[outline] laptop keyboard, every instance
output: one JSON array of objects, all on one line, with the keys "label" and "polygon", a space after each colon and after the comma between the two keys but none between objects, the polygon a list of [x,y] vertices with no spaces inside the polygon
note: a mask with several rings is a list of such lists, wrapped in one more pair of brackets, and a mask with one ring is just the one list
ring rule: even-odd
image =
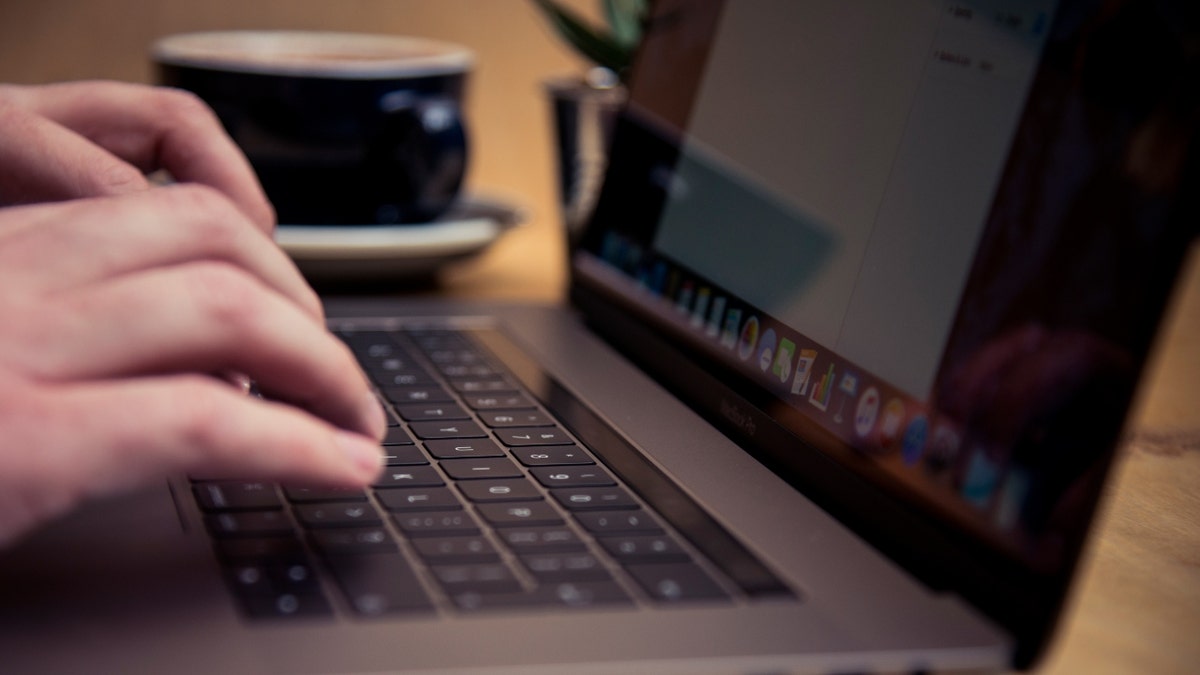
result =
[{"label": "laptop keyboard", "polygon": [[[383,444],[387,467],[368,490],[291,487],[251,481],[194,481],[191,486],[230,586],[246,615],[255,618],[322,616],[337,613],[372,616],[481,611],[517,607],[575,608],[598,606],[665,605],[694,602],[727,603],[742,597],[795,597],[776,578],[715,531],[692,503],[673,519],[692,531],[685,537],[576,436],[469,333],[449,329],[342,332],[387,405],[391,423]],[[632,453],[625,454],[625,473],[642,475],[643,492],[663,494],[662,477],[633,466]],[[692,543],[707,544],[724,559],[715,563]],[[667,495],[663,503],[680,504],[679,495]]]}]

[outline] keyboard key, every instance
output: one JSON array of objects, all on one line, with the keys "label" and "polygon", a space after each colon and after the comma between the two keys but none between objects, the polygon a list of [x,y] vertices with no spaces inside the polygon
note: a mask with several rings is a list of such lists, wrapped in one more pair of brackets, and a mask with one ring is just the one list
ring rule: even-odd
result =
[{"label": "keyboard key", "polygon": [[376,497],[387,510],[393,512],[448,511],[461,509],[462,505],[458,498],[448,487],[428,487],[426,488],[402,488],[381,490],[376,493]]},{"label": "keyboard key", "polygon": [[530,399],[520,393],[507,393],[503,394],[470,394],[462,397],[467,406],[477,411],[497,409],[527,409],[536,407]]},{"label": "keyboard key", "polygon": [[215,542],[215,548],[218,556],[227,561],[235,564],[247,562],[261,563],[302,558],[304,554],[304,548],[299,538],[294,536],[275,536],[271,537],[222,539]]},{"label": "keyboard key", "polygon": [[468,512],[460,510],[416,513],[399,513],[394,515],[393,519],[397,526],[409,537],[434,537],[468,535],[475,535],[480,533],[478,525]]},{"label": "keyboard key", "polygon": [[420,465],[429,464],[428,460],[418,447],[410,445],[394,445],[383,447],[383,457],[385,465],[389,467],[397,466]]},{"label": "keyboard key", "polygon": [[425,447],[434,458],[441,459],[450,459],[470,457],[504,457],[505,453],[502,448],[493,441],[485,438],[477,439],[441,439],[429,440],[424,442]]},{"label": "keyboard key", "polygon": [[244,511],[213,513],[206,516],[205,521],[209,531],[215,537],[222,538],[226,537],[287,535],[294,531],[294,525],[283,510],[270,510],[268,511]]},{"label": "keyboard key", "polygon": [[589,553],[546,553],[521,556],[521,561],[531,573],[541,582],[582,581],[594,581],[611,579],[611,575],[598,558]]},{"label": "keyboard key", "polygon": [[577,608],[585,608],[599,605],[620,604],[629,604],[631,600],[626,592],[614,582],[608,581],[599,581],[595,582],[568,582],[553,584],[546,586],[543,591],[551,594],[561,606]]},{"label": "keyboard key", "polygon": [[400,554],[388,553],[377,555],[359,555],[351,556],[335,555],[327,556],[326,560],[338,585],[342,590],[355,612],[366,617],[401,612],[425,612],[433,610],[433,605],[407,560]]},{"label": "keyboard key", "polygon": [[497,372],[489,365],[482,363],[445,363],[438,366],[438,372],[449,378],[464,378],[468,379],[481,378],[489,378],[497,376]]},{"label": "keyboard key", "polygon": [[453,594],[466,592],[487,593],[508,593],[520,591],[521,587],[519,582],[508,567],[501,563],[480,563],[482,564],[441,565],[432,567],[431,571],[448,593]]},{"label": "keyboard key", "polygon": [[502,410],[498,411],[484,411],[479,413],[480,418],[487,426],[495,428],[516,427],[535,427],[554,426],[554,422],[544,414],[536,410]]},{"label": "keyboard key", "polygon": [[565,445],[572,444],[573,440],[563,431],[555,427],[519,427],[513,428],[498,429],[494,432],[496,436],[504,445],[512,447],[554,445]]},{"label": "keyboard key", "polygon": [[688,562],[690,558],[686,551],[674,540],[667,536],[620,536],[599,538],[599,541],[605,550],[622,564],[649,563]]},{"label": "keyboard key", "polygon": [[294,507],[297,518],[303,526],[310,528],[350,527],[379,526],[382,522],[380,516],[373,506],[366,502],[330,502],[326,503],[304,504]]},{"label": "keyboard key", "polygon": [[651,597],[661,601],[670,602],[727,599],[727,595],[711,577],[696,565],[684,563],[682,564],[662,564],[630,565],[625,568]]},{"label": "keyboard key", "polygon": [[657,522],[642,510],[627,511],[580,512],[575,514],[576,520],[588,531],[601,536],[612,534],[662,534],[663,532]]},{"label": "keyboard key", "polygon": [[473,364],[485,362],[481,356],[463,342],[459,341],[455,345],[426,349],[426,355],[432,362],[440,367],[449,364]]},{"label": "keyboard key", "polygon": [[555,509],[545,502],[490,503],[478,504],[476,508],[484,520],[496,527],[557,525],[563,523],[562,518]]},{"label": "keyboard key", "polygon": [[447,564],[498,562],[500,557],[494,546],[484,536],[462,536],[421,539],[414,540],[413,544],[419,556],[430,565]]},{"label": "keyboard key", "polygon": [[472,502],[534,501],[542,498],[541,493],[533,483],[523,477],[519,479],[476,481],[469,481],[456,484],[457,488]]},{"label": "keyboard key", "polygon": [[632,497],[624,488],[617,486],[602,487],[563,488],[550,490],[551,494],[559,504],[571,511],[621,509],[635,509],[639,507]]},{"label": "keyboard key", "polygon": [[515,527],[498,530],[497,535],[512,551],[519,553],[581,551],[586,549],[584,542],[569,527]]},{"label": "keyboard key", "polygon": [[255,594],[239,597],[239,605],[250,618],[263,619],[316,618],[332,615],[332,609],[324,595],[318,592],[303,593],[281,592],[283,593],[265,595]]},{"label": "keyboard key", "polygon": [[361,332],[347,332],[340,335],[342,339],[351,349],[362,362],[369,362],[398,357],[402,352],[389,333],[382,331],[363,331]]},{"label": "keyboard key", "polygon": [[386,447],[393,446],[403,446],[415,444],[412,438],[402,427],[389,427],[386,432],[385,437],[380,444]]},{"label": "keyboard key", "polygon": [[380,388],[428,386],[434,383],[433,378],[421,371],[397,368],[392,369],[384,368],[366,370],[369,376]]},{"label": "keyboard key", "polygon": [[384,387],[380,389],[386,400],[397,405],[412,403],[449,402],[454,400],[453,396],[438,385],[424,385],[400,387]]},{"label": "keyboard key", "polygon": [[411,427],[414,434],[421,439],[478,438],[486,438],[486,434],[474,421],[447,421],[445,422],[412,422]]},{"label": "keyboard key", "polygon": [[499,393],[516,393],[517,388],[505,379],[500,377],[493,378],[463,379],[451,380],[450,385],[453,390],[462,394]]},{"label": "keyboard key", "polygon": [[434,468],[427,466],[413,466],[409,467],[388,467],[377,477],[373,487],[380,489],[403,487],[426,487],[443,485],[444,482],[440,475]]},{"label": "keyboard key", "polygon": [[274,484],[262,482],[245,482],[223,481],[221,482],[207,482],[193,485],[193,492],[201,508],[207,511],[243,510],[262,510],[282,507],[282,502]]},{"label": "keyboard key", "polygon": [[391,405],[381,399],[380,404],[384,411],[387,422],[387,427],[392,428],[401,426],[401,421],[394,411]]},{"label": "keyboard key", "polygon": [[393,552],[397,550],[397,545],[387,530],[382,527],[366,527],[362,528],[327,530],[314,530],[311,535],[313,542],[317,549],[328,555],[335,555],[355,553],[382,553]]},{"label": "keyboard key", "polygon": [[558,599],[543,586],[529,591],[521,590],[513,592],[501,593],[492,592],[486,594],[473,591],[462,591],[451,595],[451,599],[460,610],[469,612],[478,611],[522,609],[547,607],[558,604]]},{"label": "keyboard key", "polygon": [[565,487],[588,487],[611,486],[616,485],[615,479],[605,471],[597,466],[590,466],[544,467],[534,468],[529,471],[542,485],[550,488]]},{"label": "keyboard key", "polygon": [[470,415],[459,405],[452,403],[431,403],[429,404],[415,404],[397,405],[396,411],[404,421],[455,420],[469,419]]},{"label": "keyboard key", "polygon": [[593,460],[583,449],[576,445],[567,445],[563,446],[527,447],[517,447],[512,449],[512,454],[523,464],[527,466],[561,466],[594,464]]},{"label": "keyboard key", "polygon": [[453,480],[471,480],[513,478],[523,477],[524,475],[520,468],[512,461],[503,457],[498,458],[482,458],[446,460],[439,463],[440,468]]},{"label": "keyboard key", "polygon": [[584,609],[599,606],[632,604],[632,600],[619,585],[611,581],[567,582],[542,585],[529,592],[483,594],[483,593],[464,592],[452,595],[452,600],[462,611],[485,611],[495,609],[552,606],[569,609]]},{"label": "keyboard key", "polygon": [[298,558],[292,561],[263,563],[257,562],[244,562],[226,567],[226,576],[235,593],[241,596],[252,595],[273,595],[283,593],[304,593],[319,592],[320,586],[316,572],[308,559]]},{"label": "keyboard key", "polygon": [[367,497],[365,491],[355,488],[328,488],[306,487],[284,487],[284,493],[290,502],[297,503],[329,502],[340,501],[366,501]]}]

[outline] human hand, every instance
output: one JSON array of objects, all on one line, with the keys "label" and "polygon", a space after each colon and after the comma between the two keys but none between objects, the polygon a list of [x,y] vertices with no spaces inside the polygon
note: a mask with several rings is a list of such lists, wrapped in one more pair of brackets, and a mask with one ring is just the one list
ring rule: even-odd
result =
[{"label": "human hand", "polygon": [[[179,185],[121,195],[0,209],[0,434],[0,544],[85,499],[147,483],[173,473],[249,477],[314,484],[362,485],[379,473],[384,417],[351,353],[324,328],[317,299],[267,233],[217,191],[203,186]],[[210,373],[241,372],[254,379],[270,401],[249,397]]]},{"label": "human hand", "polygon": [[122,194],[150,188],[145,174],[164,169],[176,180],[208,185],[227,196],[255,225],[268,232],[274,225],[274,213],[246,159],[227,136],[212,111],[192,94],[179,90],[125,83],[93,81],[34,86],[0,85],[0,190],[0,206]]}]

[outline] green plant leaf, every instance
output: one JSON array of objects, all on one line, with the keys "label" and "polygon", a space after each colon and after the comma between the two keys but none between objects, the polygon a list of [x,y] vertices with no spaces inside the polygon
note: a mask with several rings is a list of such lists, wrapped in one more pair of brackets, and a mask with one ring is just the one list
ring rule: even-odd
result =
[{"label": "green plant leaf", "polygon": [[617,73],[622,73],[628,65],[631,57],[631,50],[622,46],[610,35],[602,33],[587,24],[574,12],[550,0],[534,0],[536,6],[541,9],[553,27],[565,41],[586,58]]},{"label": "green plant leaf", "polygon": [[604,0],[603,4],[613,40],[623,48],[632,50],[636,48],[641,38],[643,18],[647,9],[647,4],[645,0]]}]

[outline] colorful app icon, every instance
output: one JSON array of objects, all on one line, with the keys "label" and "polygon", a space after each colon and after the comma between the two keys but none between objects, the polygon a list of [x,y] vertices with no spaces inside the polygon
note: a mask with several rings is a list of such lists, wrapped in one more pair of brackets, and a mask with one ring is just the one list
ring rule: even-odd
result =
[{"label": "colorful app icon", "polygon": [[725,309],[727,301],[725,296],[718,296],[714,298],[706,329],[706,335],[710,338],[717,338],[721,327],[721,320],[725,313]]},{"label": "colorful app icon", "polygon": [[671,269],[668,275],[666,287],[664,291],[664,297],[668,299],[676,298],[680,290],[681,279],[679,271],[676,269]]},{"label": "colorful app icon", "polygon": [[656,295],[660,295],[663,293],[667,278],[668,270],[666,263],[660,260],[654,264],[650,284],[650,290]]},{"label": "colorful app icon", "polygon": [[683,282],[677,301],[676,308],[679,312],[685,314],[689,312],[693,302],[695,290],[693,282],[689,280]]},{"label": "colorful app icon", "polygon": [[874,387],[868,387],[858,400],[854,417],[854,428],[856,435],[860,438],[866,438],[872,431],[878,418],[881,404],[881,397],[879,391]]},{"label": "colorful app icon", "polygon": [[720,344],[728,349],[732,350],[737,346],[738,336],[738,330],[741,322],[742,310],[738,308],[730,308],[726,314]]},{"label": "colorful app icon", "polygon": [[759,319],[755,316],[750,316],[744,325],[741,332],[738,343],[738,357],[743,361],[747,361],[755,352],[759,336]]},{"label": "colorful app icon", "polygon": [[624,240],[615,233],[610,232],[605,235],[601,248],[601,257],[608,262],[615,266],[619,266],[624,252]]},{"label": "colorful app icon", "polygon": [[856,374],[846,371],[842,376],[838,384],[838,392],[841,394],[837,411],[834,417],[834,422],[841,425],[845,419],[843,415],[847,401],[852,399],[857,395],[858,383],[858,377]]},{"label": "colorful app icon", "polygon": [[1026,469],[1015,467],[1005,476],[1000,490],[999,499],[993,520],[1000,529],[1009,530],[1016,529],[1020,523],[1022,512],[1030,491],[1030,478]]},{"label": "colorful app icon", "polygon": [[629,270],[636,270],[643,258],[643,249],[640,244],[634,242],[630,242],[625,253],[624,269]]},{"label": "colorful app icon", "polygon": [[978,445],[973,447],[967,462],[967,466],[960,495],[969,503],[980,509],[987,509],[994,497],[1000,480],[1000,467],[984,446]]},{"label": "colorful app icon", "polygon": [[960,451],[961,439],[956,427],[950,422],[946,420],[940,420],[934,427],[925,461],[925,466],[929,472],[936,475],[947,472],[957,460]]},{"label": "colorful app icon", "polygon": [[831,363],[828,368],[819,378],[813,387],[809,399],[810,404],[822,411],[827,411],[829,405],[831,401],[834,387],[835,371],[834,365]]},{"label": "colorful app icon", "polygon": [[891,398],[884,407],[880,423],[879,438],[879,445],[885,449],[893,449],[899,441],[903,427],[905,412],[905,403],[899,398]]},{"label": "colorful app icon", "polygon": [[791,393],[795,395],[804,396],[808,395],[808,390],[812,375],[813,368],[817,357],[817,351],[812,349],[801,349],[797,360],[797,364],[791,388]]},{"label": "colorful app icon", "polygon": [[924,452],[929,432],[929,421],[924,415],[916,415],[909,422],[901,438],[901,457],[905,464],[912,465],[916,464]]},{"label": "colorful app icon", "polygon": [[779,379],[780,383],[786,383],[788,378],[792,375],[792,362],[795,355],[796,344],[789,339],[785,338],[781,338],[771,368],[771,372]]},{"label": "colorful app icon", "polygon": [[711,291],[708,287],[701,287],[697,294],[695,304],[691,316],[690,325],[694,328],[700,328],[704,325],[709,307]]},{"label": "colorful app icon", "polygon": [[761,371],[765,372],[770,368],[776,347],[776,334],[774,329],[768,328],[763,334],[758,347],[758,366]]}]

